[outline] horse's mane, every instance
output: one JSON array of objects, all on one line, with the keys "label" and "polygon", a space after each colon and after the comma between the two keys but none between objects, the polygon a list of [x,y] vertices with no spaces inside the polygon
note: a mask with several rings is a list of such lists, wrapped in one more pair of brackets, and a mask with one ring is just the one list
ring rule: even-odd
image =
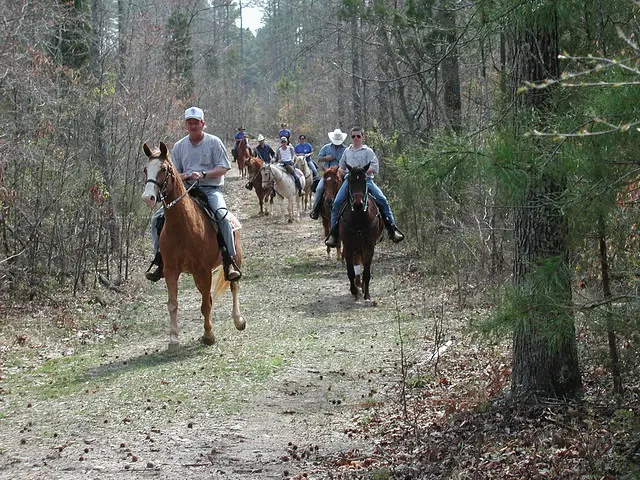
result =
[{"label": "horse's mane", "polygon": [[323,174],[323,178],[325,178],[331,174],[336,175],[337,177],[338,166],[333,166],[326,169]]},{"label": "horse's mane", "polygon": [[264,163],[262,159],[259,157],[252,157],[247,160],[247,168],[251,170],[252,171],[256,172],[261,169]]}]

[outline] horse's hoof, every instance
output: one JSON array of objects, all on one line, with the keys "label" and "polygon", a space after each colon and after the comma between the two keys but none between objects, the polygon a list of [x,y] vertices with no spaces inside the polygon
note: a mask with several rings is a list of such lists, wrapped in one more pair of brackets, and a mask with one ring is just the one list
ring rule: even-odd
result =
[{"label": "horse's hoof", "polygon": [[179,348],[179,342],[170,342],[168,345],[168,351],[170,352],[174,352],[178,350]]},{"label": "horse's hoof", "polygon": [[237,318],[239,319],[234,319],[234,324],[236,329],[240,331],[243,331],[246,327],[246,322],[244,318],[242,317]]},{"label": "horse's hoof", "polygon": [[214,345],[215,341],[215,337],[213,335],[210,337],[205,336],[207,335],[203,335],[201,339],[202,343],[205,345],[210,346]]},{"label": "horse's hoof", "polygon": [[293,219],[288,219],[288,223],[293,223]]}]

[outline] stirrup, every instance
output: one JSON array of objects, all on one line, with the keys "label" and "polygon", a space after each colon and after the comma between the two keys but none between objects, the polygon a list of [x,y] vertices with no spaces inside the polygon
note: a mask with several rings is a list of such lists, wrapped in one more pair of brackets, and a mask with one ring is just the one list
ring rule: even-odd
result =
[{"label": "stirrup", "polygon": [[319,219],[320,213],[315,209],[311,211],[310,215],[309,215],[311,219],[315,220]]}]

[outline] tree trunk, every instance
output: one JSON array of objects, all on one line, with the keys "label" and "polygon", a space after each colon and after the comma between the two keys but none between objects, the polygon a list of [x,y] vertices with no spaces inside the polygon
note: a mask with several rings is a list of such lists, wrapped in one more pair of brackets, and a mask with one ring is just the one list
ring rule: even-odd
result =
[{"label": "tree trunk", "polygon": [[[564,398],[573,398],[581,394],[582,386],[578,362],[574,320],[571,308],[571,277],[568,265],[568,223],[560,203],[566,188],[566,179],[557,173],[549,171],[544,146],[531,140],[529,152],[522,152],[518,163],[524,166],[529,179],[528,187],[521,207],[516,209],[514,279],[524,305],[514,333],[512,391],[514,398],[518,399],[533,396]],[[515,92],[524,82],[535,82],[550,78],[557,78],[559,74],[557,38],[557,23],[536,21],[535,13],[531,11],[514,20],[514,32],[509,37],[513,43],[510,57],[514,62],[511,91],[515,96],[515,105],[525,112],[553,109],[550,89],[533,89],[520,96]],[[521,137],[522,133],[515,128],[515,135]],[[544,161],[536,162],[541,157]]]}]

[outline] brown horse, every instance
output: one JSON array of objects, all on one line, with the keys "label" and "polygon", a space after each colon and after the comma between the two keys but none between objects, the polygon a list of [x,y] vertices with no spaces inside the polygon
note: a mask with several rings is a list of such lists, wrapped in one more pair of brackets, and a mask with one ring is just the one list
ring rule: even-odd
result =
[{"label": "brown horse", "polygon": [[[331,213],[335,197],[341,185],[342,181],[341,177],[338,174],[338,165],[327,169],[323,174],[323,180],[324,190],[320,213],[322,220],[324,231],[324,238],[328,237],[330,230],[330,221]],[[342,260],[341,242],[339,240],[336,249],[337,260]],[[327,246],[327,258],[329,261],[331,248]]]},{"label": "brown horse", "polygon": [[[204,320],[204,335],[201,340],[207,345],[212,345],[215,341],[211,323],[212,302],[229,287],[232,293],[233,303],[232,315],[236,329],[243,330],[247,324],[240,314],[237,282],[230,282],[225,281],[216,233],[212,221],[192,197],[188,193],[178,172],[170,158],[166,145],[160,141],[160,148],[151,150],[145,142],[143,149],[149,160],[145,168],[146,183],[142,199],[151,207],[161,200],[164,210],[165,221],[159,240],[164,265],[163,270],[168,293],[168,306],[170,317],[169,350],[179,346],[178,331],[178,279],[182,272],[190,273],[202,297],[201,310]],[[238,265],[240,265],[242,253],[239,233],[236,229],[234,236]],[[213,275],[213,299],[212,296],[212,272],[215,268]]]},{"label": "brown horse", "polygon": [[343,245],[343,254],[347,267],[347,274],[350,281],[350,290],[353,296],[358,299],[357,278],[361,276],[359,271],[357,275],[354,266],[362,267],[361,279],[360,283],[364,300],[370,300],[369,286],[371,274],[371,266],[376,242],[381,238],[383,230],[383,222],[377,205],[373,197],[368,193],[367,180],[367,173],[370,163],[361,168],[352,168],[347,165],[349,171],[348,180],[348,202],[342,210],[339,220],[339,235]]},{"label": "brown horse", "polygon": [[247,165],[248,174],[249,176],[251,185],[255,191],[259,201],[260,209],[260,215],[269,215],[269,206],[273,206],[272,187],[265,188],[263,187],[261,170],[264,163],[262,159],[258,157],[253,157],[248,160]]},{"label": "brown horse", "polygon": [[237,160],[238,168],[241,174],[241,178],[245,179],[247,175],[247,163],[251,157],[251,150],[247,143],[247,139],[243,138],[238,145],[237,152]]}]

